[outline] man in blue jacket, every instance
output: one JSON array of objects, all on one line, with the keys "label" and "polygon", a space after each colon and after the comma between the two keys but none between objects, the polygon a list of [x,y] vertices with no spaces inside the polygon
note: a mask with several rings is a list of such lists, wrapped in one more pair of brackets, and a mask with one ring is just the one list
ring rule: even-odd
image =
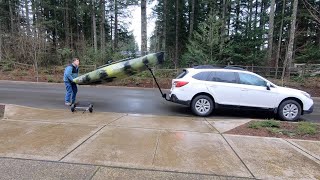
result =
[{"label": "man in blue jacket", "polygon": [[[65,104],[65,105],[69,106],[75,103],[76,97],[78,91],[77,86],[73,81],[74,78],[78,77],[78,71],[79,63],[80,63],[78,58],[73,58],[72,61],[72,63],[68,65],[65,69],[64,74],[64,82],[66,87]],[[71,102],[70,100],[71,97]]]}]

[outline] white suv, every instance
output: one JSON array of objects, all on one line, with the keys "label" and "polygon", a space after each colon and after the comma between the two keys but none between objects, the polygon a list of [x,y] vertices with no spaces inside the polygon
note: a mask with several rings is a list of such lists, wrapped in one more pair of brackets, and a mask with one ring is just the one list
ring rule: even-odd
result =
[{"label": "white suv", "polygon": [[266,79],[256,74],[237,67],[229,67],[222,68],[210,66],[196,66],[198,67],[184,69],[182,73],[177,78],[172,80],[172,87],[170,91],[169,98],[173,102],[189,106],[196,115],[203,116],[207,116],[211,114],[214,109],[226,107],[249,108],[256,108],[264,110],[271,110],[276,114],[278,114],[281,119],[289,121],[297,121],[301,115],[313,112],[313,101],[308,93],[299,90],[277,86]]}]

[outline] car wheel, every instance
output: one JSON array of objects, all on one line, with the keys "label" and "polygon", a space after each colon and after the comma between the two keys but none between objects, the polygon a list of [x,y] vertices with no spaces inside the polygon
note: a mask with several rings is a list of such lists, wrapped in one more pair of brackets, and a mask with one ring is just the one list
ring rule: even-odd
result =
[{"label": "car wheel", "polygon": [[214,108],[214,104],[212,99],[208,96],[204,95],[199,95],[194,98],[191,104],[191,108],[194,114],[198,115],[199,116],[207,116],[211,114]]},{"label": "car wheel", "polygon": [[302,111],[301,106],[297,101],[293,100],[286,100],[280,104],[278,114],[282,120],[289,121],[296,121],[300,118],[301,112]]}]

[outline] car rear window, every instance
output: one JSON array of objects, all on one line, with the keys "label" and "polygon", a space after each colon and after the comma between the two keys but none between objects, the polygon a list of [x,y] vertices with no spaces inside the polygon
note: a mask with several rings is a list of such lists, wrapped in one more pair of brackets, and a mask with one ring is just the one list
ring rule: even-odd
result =
[{"label": "car rear window", "polygon": [[183,78],[187,73],[188,75],[188,71],[184,69],[175,79],[178,79]]},{"label": "car rear window", "polygon": [[209,76],[211,72],[202,72],[198,73],[192,76],[194,79],[208,81],[208,76]]},{"label": "car rear window", "polygon": [[222,72],[216,71],[218,72],[212,72],[209,78],[212,81],[218,82],[235,83],[237,82],[236,75],[236,73],[232,72]]}]

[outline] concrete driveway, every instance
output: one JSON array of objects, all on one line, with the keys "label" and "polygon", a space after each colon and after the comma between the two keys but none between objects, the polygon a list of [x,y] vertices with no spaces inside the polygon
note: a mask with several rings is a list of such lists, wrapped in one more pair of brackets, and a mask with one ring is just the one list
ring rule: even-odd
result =
[{"label": "concrete driveway", "polygon": [[67,110],[56,110],[40,109],[11,105],[6,105],[4,118],[0,122],[0,179],[239,179],[320,179],[320,141],[306,141],[231,135],[223,133],[252,119],[241,119],[243,120],[167,116],[148,115],[121,113],[72,113]]}]

